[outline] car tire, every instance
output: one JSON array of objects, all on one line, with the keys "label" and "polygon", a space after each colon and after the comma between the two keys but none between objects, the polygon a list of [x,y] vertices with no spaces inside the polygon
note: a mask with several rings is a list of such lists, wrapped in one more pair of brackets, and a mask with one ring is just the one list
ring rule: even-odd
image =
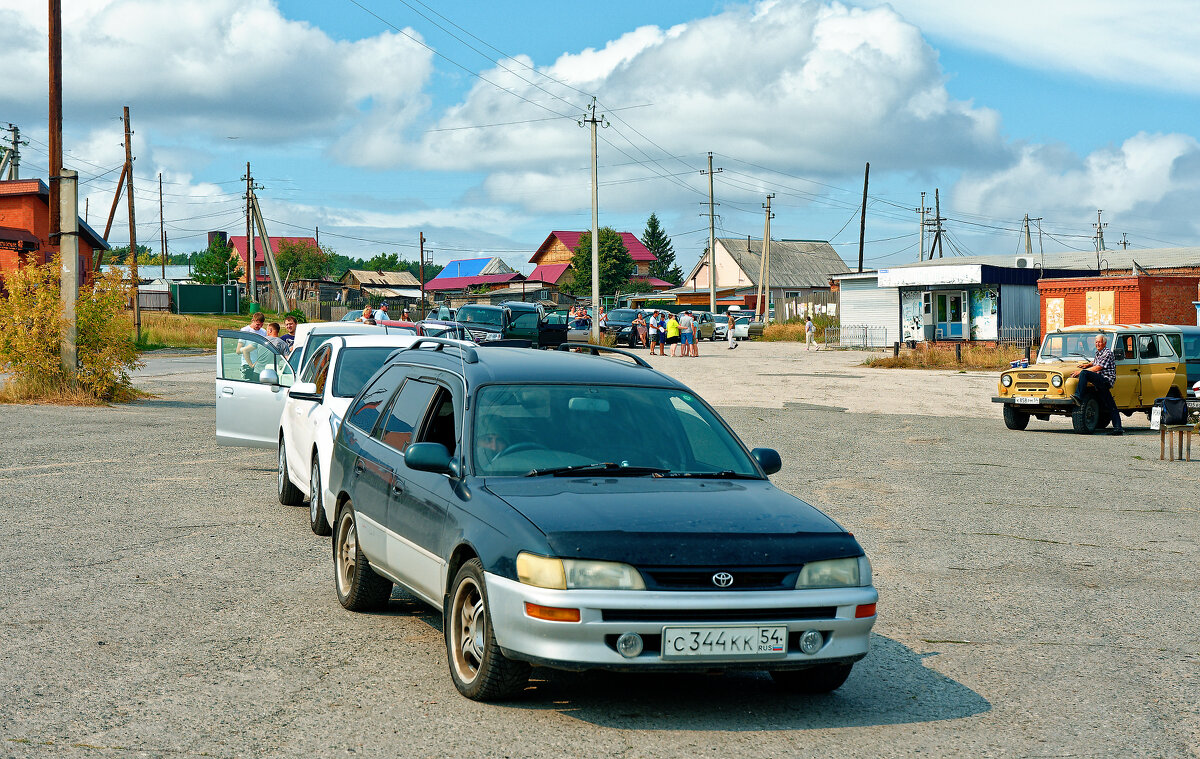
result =
[{"label": "car tire", "polygon": [[315,455],[312,462],[310,478],[309,514],[310,518],[310,527],[313,533],[319,536],[329,536],[332,531],[326,517],[323,500],[323,491],[318,459]]},{"label": "car tire", "polygon": [[455,577],[444,612],[443,626],[451,677],[455,686],[462,695],[475,701],[487,701],[505,698],[523,689],[528,681],[531,668],[527,663],[508,659],[501,653],[493,632],[482,565],[479,559],[472,559],[462,566]]},{"label": "car tire", "polygon": [[279,502],[286,506],[294,506],[303,502],[303,494],[291,481],[289,475],[284,440],[280,438],[278,450],[277,494]]},{"label": "car tire", "polygon": [[1003,416],[1006,427],[1010,430],[1025,430],[1029,424],[1030,418],[1030,414],[1016,409],[1010,404],[1003,405]]},{"label": "car tire", "polygon": [[1100,403],[1094,394],[1085,395],[1083,402],[1073,411],[1071,416],[1074,432],[1081,434],[1091,435],[1099,428],[1100,410]]},{"label": "car tire", "polygon": [[358,612],[374,611],[385,607],[391,595],[393,584],[373,571],[359,546],[355,513],[351,503],[347,502],[338,512],[332,541],[335,576],[335,588],[340,604],[348,610]]},{"label": "car tire", "polygon": [[795,670],[772,670],[771,675],[779,687],[794,693],[809,694],[822,694],[831,692],[843,685],[853,669],[853,664],[824,664],[805,669]]}]

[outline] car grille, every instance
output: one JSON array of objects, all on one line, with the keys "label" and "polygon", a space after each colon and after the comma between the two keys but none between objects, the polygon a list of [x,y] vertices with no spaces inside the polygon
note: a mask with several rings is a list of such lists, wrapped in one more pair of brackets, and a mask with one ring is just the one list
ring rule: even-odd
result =
[{"label": "car grille", "polygon": [[1027,372],[1023,373],[1018,373],[1017,376],[1018,379],[1027,380],[1031,379],[1038,380],[1045,380],[1046,378],[1045,374],[1040,372],[1032,373]]},{"label": "car grille", "polygon": [[[760,569],[741,570],[734,568],[641,569],[641,573],[649,590],[724,591],[753,590],[790,590],[795,588],[796,575],[799,571],[799,567],[764,570]],[[733,582],[725,587],[717,586],[713,580],[714,575],[720,572],[726,572],[733,576]]]},{"label": "car grille", "polygon": [[1017,382],[1014,388],[1016,392],[1022,392],[1038,394],[1042,394],[1047,392],[1049,388],[1049,384],[1045,382]]},{"label": "car grille", "polygon": [[606,622],[744,622],[831,619],[836,617],[836,607],[802,607],[797,608],[719,609],[601,609],[602,619]]}]

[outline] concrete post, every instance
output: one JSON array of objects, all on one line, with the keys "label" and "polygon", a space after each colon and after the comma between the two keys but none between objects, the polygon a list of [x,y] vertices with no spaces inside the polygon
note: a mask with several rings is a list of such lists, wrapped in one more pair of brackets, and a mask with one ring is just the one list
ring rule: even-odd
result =
[{"label": "concrete post", "polygon": [[58,240],[61,260],[61,272],[60,295],[63,305],[63,312],[66,325],[61,346],[61,359],[64,370],[69,380],[74,381],[78,364],[76,304],[79,288],[78,223],[77,205],[78,175],[76,171],[63,169],[59,177],[59,214],[61,234]]}]

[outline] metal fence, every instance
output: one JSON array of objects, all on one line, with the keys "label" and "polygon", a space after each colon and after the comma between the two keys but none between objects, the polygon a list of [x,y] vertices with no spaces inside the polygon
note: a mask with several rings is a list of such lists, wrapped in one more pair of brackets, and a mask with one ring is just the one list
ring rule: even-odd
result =
[{"label": "metal fence", "polygon": [[888,329],[884,327],[864,325],[842,325],[825,327],[825,343],[827,347],[866,349],[885,347],[889,345],[888,336]]},{"label": "metal fence", "polygon": [[1040,345],[1040,328],[1036,326],[1001,326],[998,331],[997,345],[1003,345],[1021,347],[1036,346]]}]

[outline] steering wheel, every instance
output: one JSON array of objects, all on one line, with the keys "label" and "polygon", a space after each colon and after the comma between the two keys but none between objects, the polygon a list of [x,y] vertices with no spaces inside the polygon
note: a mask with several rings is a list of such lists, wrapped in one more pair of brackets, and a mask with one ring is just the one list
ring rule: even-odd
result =
[{"label": "steering wheel", "polygon": [[523,451],[536,450],[545,450],[546,446],[535,441],[525,441],[505,448],[494,456],[492,460],[493,462],[512,453],[518,453]]}]

